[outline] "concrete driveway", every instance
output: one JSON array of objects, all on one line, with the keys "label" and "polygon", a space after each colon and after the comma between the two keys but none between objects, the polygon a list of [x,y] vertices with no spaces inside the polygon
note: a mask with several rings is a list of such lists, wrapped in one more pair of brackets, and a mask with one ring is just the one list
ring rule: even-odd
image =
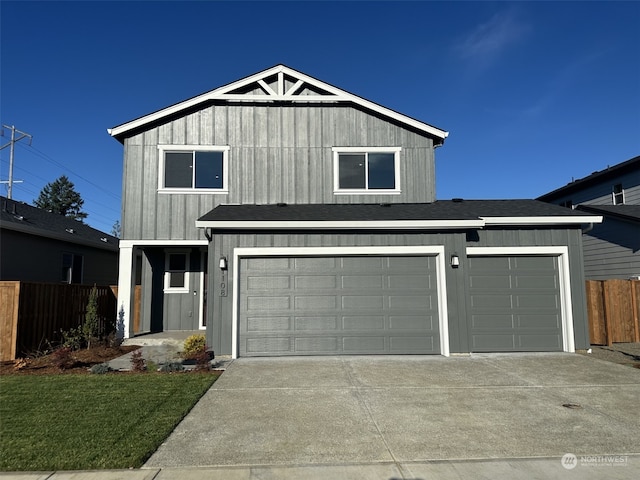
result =
[{"label": "concrete driveway", "polygon": [[[447,460],[561,457],[569,452],[579,456],[631,455],[640,453],[640,370],[573,354],[494,354],[465,357],[387,356],[266,358],[236,359],[144,466],[158,468],[209,466],[375,465],[404,466],[406,474],[420,476],[420,463]],[[623,469],[607,469],[609,476],[614,472],[623,474]],[[640,462],[640,457],[629,457],[628,462]]]}]

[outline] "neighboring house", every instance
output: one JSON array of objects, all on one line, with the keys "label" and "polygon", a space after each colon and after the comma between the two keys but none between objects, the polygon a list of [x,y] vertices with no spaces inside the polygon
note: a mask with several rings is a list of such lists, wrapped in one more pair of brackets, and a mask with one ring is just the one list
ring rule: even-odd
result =
[{"label": "neighboring house", "polygon": [[592,280],[621,279],[640,279],[640,155],[629,160],[594,173],[584,178],[573,181],[565,186],[541,196],[538,200],[568,207],[604,217],[604,222],[585,232],[583,239],[585,277]]},{"label": "neighboring house", "polygon": [[118,239],[73,219],[57,214],[4,197],[0,197],[0,280],[79,284],[116,285],[118,277]]},{"label": "neighboring house", "polygon": [[122,239],[120,245],[119,317],[124,323],[124,333],[131,336],[132,286],[139,275],[142,285],[142,331],[206,329],[207,343],[216,353],[237,356],[347,354],[442,354],[491,351],[572,351],[589,347],[581,245],[581,228],[601,218],[532,200],[435,201],[434,150],[443,144],[448,132],[364,99],[285,66],[279,65],[108,130],[124,146]]}]

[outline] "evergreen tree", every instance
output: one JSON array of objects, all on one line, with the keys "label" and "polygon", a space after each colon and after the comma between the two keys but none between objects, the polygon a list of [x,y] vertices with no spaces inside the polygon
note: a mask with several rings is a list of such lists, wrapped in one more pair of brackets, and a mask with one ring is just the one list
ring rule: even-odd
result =
[{"label": "evergreen tree", "polygon": [[117,238],[121,238],[121,226],[119,220],[116,220],[116,221],[112,227],[111,234],[112,235]]},{"label": "evergreen tree", "polygon": [[34,205],[39,208],[66,216],[81,221],[89,215],[81,210],[84,202],[79,193],[75,191],[73,183],[64,175],[53,182],[46,185],[41,191],[38,198],[34,201]]}]

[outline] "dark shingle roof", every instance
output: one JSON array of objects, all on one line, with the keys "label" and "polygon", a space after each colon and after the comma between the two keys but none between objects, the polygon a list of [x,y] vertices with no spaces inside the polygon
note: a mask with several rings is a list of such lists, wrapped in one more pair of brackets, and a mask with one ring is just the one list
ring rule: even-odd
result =
[{"label": "dark shingle roof", "polygon": [[49,238],[92,246],[103,249],[118,251],[119,239],[73,219],[62,215],[52,213],[30,205],[0,196],[0,225],[1,229],[13,230]]},{"label": "dark shingle roof", "polygon": [[618,217],[618,218],[634,222],[640,222],[640,205],[628,205],[624,204],[622,205],[581,205],[577,207],[578,210],[599,215]]},{"label": "dark shingle roof", "polygon": [[606,180],[629,172],[638,171],[640,168],[640,155],[628,160],[599,171],[594,172],[586,177],[573,181],[564,186],[538,197],[539,200],[548,202],[560,197],[579,191],[592,185],[597,184]]},{"label": "dark shingle roof", "polygon": [[220,205],[201,217],[197,222],[265,222],[344,221],[417,221],[478,220],[484,218],[495,218],[566,217],[569,223],[579,223],[582,216],[587,223],[586,217],[593,217],[593,215],[534,200],[448,200],[429,203],[399,204],[305,204],[253,205]]}]

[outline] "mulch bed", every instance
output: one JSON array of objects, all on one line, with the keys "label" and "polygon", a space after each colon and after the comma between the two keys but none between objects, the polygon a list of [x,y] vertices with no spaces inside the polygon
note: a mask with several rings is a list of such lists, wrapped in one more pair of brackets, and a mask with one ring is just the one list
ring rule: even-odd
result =
[{"label": "mulch bed", "polygon": [[24,358],[13,361],[0,364],[0,375],[46,375],[69,374],[88,374],[90,368],[94,365],[106,362],[140,348],[139,346],[129,346],[109,347],[100,345],[89,349],[83,349],[74,351],[70,353],[70,360],[65,368],[58,367],[56,358],[54,354],[43,355],[33,358]]}]

